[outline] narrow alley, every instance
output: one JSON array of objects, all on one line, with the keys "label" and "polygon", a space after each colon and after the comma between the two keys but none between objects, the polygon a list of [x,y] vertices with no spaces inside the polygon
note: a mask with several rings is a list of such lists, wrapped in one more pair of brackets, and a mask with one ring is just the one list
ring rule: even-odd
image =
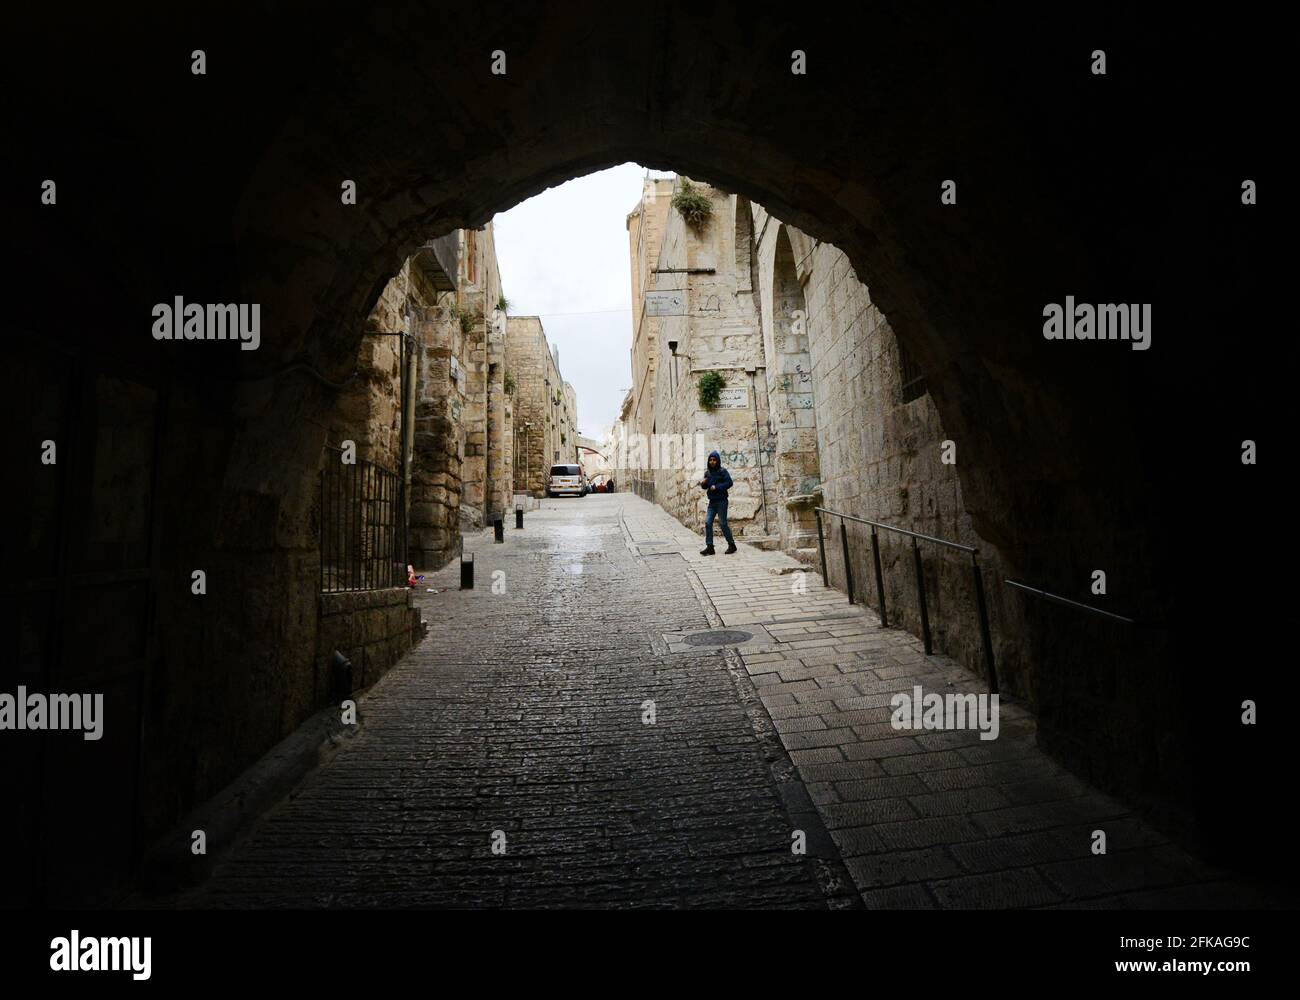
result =
[{"label": "narrow alley", "polygon": [[[924,656],[919,640],[853,605],[788,556],[744,545],[732,556],[701,557],[698,537],[658,507],[626,492],[546,501],[496,545],[491,531],[465,535],[475,566],[475,588],[461,591],[458,561],[423,581],[417,601],[431,628],[423,641],[360,699],[360,731],[273,812],[185,905],[203,907],[643,906],[648,907],[1241,907],[1260,902],[1257,895],[1197,862],[1110,800],[1055,766],[1035,747],[1029,715],[1004,700],[997,740],[981,741],[975,731],[904,734],[890,724],[890,697],[914,688],[982,691],[974,676],[946,656]],[[1098,828],[1110,839],[1105,856],[1091,851]]]}]

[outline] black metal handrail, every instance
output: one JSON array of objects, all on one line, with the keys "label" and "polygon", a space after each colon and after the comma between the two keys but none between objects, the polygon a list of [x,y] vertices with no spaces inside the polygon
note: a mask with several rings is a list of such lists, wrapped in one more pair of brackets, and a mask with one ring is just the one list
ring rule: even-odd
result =
[{"label": "black metal handrail", "polygon": [[840,517],[846,520],[869,525],[913,537],[920,540],[928,541],[969,553],[978,554],[978,548],[902,528],[840,512],[836,512],[825,508],[815,508],[815,511],[821,512]]},{"label": "black metal handrail", "polygon": [[957,550],[969,554],[987,676],[990,693],[999,693],[985,595],[977,548],[887,524],[819,507],[815,508],[823,582],[828,580],[822,514],[840,518],[841,539],[846,577],[846,591],[850,604],[855,603],[846,521],[870,525],[876,591],[882,628],[888,624],[879,543],[878,528],[911,537],[923,642],[926,655],[932,654],[932,640],[925,591],[923,566],[918,543],[924,541]]},{"label": "black metal handrail", "polygon": [[1102,609],[1055,594],[1027,584],[1009,579],[1004,579],[1006,584],[1021,590],[1029,592],[1047,600],[1097,615],[1113,619],[1130,624],[1135,624],[1136,620]]},{"label": "black metal handrail", "polygon": [[344,464],[341,449],[326,445],[320,481],[320,590],[324,593],[377,589],[400,586],[406,584],[405,522],[401,480],[397,473],[364,459]]}]

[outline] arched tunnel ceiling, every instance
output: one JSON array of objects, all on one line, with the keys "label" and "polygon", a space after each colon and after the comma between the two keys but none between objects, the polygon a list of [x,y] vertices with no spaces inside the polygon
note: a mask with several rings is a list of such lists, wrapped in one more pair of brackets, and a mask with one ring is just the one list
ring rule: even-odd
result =
[{"label": "arched tunnel ceiling", "polygon": [[[1241,42],[1276,37],[1258,24],[1182,20],[1095,5],[1066,11],[886,3],[829,8],[672,4],[619,7],[585,0],[560,7],[402,4],[337,13],[275,5],[238,13],[214,5],[146,15],[103,9],[67,21],[19,19],[5,63],[10,245],[21,255],[8,323],[14,330],[68,343],[199,395],[234,435],[228,451],[206,456],[211,490],[254,490],[284,499],[276,530],[301,542],[327,398],[315,383],[287,378],[254,390],[207,376],[267,371],[301,356],[335,377],[351,368],[367,312],[411,248],[452,228],[476,225],[547,186],[627,160],[681,172],[746,196],[812,236],[841,247],[927,378],[946,433],[959,443],[961,485],[976,528],[1017,567],[1048,558],[1074,572],[1096,563],[1130,572],[1155,615],[1205,613],[1213,601],[1178,589],[1202,567],[1197,545],[1209,516],[1239,514],[1236,490],[1215,463],[1234,461],[1242,437],[1262,437],[1278,397],[1268,382],[1284,369],[1233,351],[1273,325],[1266,294],[1278,263],[1264,252],[1267,213],[1242,213],[1240,181],[1263,173],[1282,122],[1269,98],[1286,62],[1239,56]],[[261,302],[264,334],[256,357],[162,352],[148,336],[150,306],[180,293],[193,300]],[[1153,349],[1045,342],[1042,307],[1069,294],[1081,300],[1153,303]],[[1218,552],[1215,571],[1238,582],[1254,571],[1247,557]],[[58,209],[41,206],[35,193],[42,177],[59,179]],[[1088,72],[1093,48],[1108,50],[1108,76]],[[207,76],[189,74],[192,49],[206,50]],[[957,206],[940,205],[940,183],[957,180]],[[1229,616],[1253,613],[1244,596],[1225,597]],[[342,180],[357,181],[358,205],[340,204]],[[807,53],[807,75],[789,72],[794,49]],[[490,73],[493,51],[506,53],[506,75]],[[110,28],[130,42],[104,44]]]},{"label": "arched tunnel ceiling", "polygon": [[[262,371],[303,355],[333,374],[347,373],[363,320],[383,283],[415,245],[454,227],[475,225],[549,185],[626,160],[683,172],[753,198],[784,220],[843,249],[904,343],[926,371],[946,429],[963,444],[964,484],[980,529],[1001,545],[1018,546],[1040,483],[1082,478],[1105,467],[1111,485],[1140,478],[1151,457],[1142,433],[1158,438],[1171,428],[1164,397],[1209,374],[1202,337],[1228,316],[1244,323],[1261,271],[1236,189],[1265,147],[1267,60],[1255,62],[1257,75],[1204,72],[1203,54],[1230,48],[1229,28],[1107,11],[1035,13],[888,3],[813,12],[790,5],[756,14],[724,5],[628,7],[576,2],[559,9],[400,5],[309,18],[282,6],[236,15],[219,8],[124,16],[136,39],[127,47],[98,44],[116,13],[21,27],[29,43],[8,61],[16,187],[56,173],[63,192],[55,219],[32,198],[17,206],[11,230],[31,269],[11,319],[18,328],[62,327],[68,337],[156,366],[186,369],[180,351],[165,360],[129,321],[175,293],[262,302],[267,326],[257,358],[233,355],[214,363]],[[1075,351],[1067,358],[1039,335],[1043,305],[1064,297],[1155,302],[1155,352]],[[1088,521],[1149,517],[1158,497],[1116,490],[1082,499]],[[92,331],[76,313],[47,305],[91,296],[99,320]],[[1088,72],[1090,49],[1106,42],[1111,68],[1106,78]],[[958,206],[940,206],[939,184],[957,179]],[[192,48],[206,50],[208,75],[188,74]],[[340,204],[341,180],[357,181],[358,206]],[[807,75],[789,72],[794,49],[807,53]],[[491,74],[492,52],[506,53],[506,75]],[[1220,300],[1187,293],[1206,286],[1226,289]]]}]

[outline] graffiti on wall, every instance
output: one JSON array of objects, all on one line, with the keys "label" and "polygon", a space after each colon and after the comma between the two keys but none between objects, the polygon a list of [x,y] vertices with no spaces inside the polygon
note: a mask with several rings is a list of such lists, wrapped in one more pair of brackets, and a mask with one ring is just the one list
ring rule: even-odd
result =
[{"label": "graffiti on wall", "polygon": [[764,458],[765,463],[770,464],[775,455],[776,448],[774,443],[767,443],[761,449],[728,451],[719,449],[719,454],[723,465],[743,468],[758,464],[758,459],[760,451]]}]

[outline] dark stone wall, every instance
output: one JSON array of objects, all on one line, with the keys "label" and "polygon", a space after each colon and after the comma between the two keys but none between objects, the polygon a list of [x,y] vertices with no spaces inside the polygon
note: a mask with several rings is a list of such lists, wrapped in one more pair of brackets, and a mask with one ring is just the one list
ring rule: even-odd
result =
[{"label": "dark stone wall", "polygon": [[[900,339],[923,367],[945,431],[959,443],[961,488],[977,534],[995,546],[1008,572],[1061,592],[1106,567],[1116,600],[1148,623],[1139,642],[1048,613],[1026,617],[1044,744],[1073,765],[1183,821],[1212,844],[1238,845],[1262,826],[1255,733],[1235,724],[1242,697],[1265,697],[1272,656],[1262,639],[1284,617],[1278,592],[1257,589],[1261,526],[1282,523],[1279,497],[1237,459],[1244,437],[1275,456],[1277,383],[1295,347],[1257,339],[1269,326],[1271,209],[1240,206],[1240,180],[1253,175],[1267,193],[1282,61],[1260,53],[1283,35],[1254,19],[1236,25],[1087,5],[1047,12],[892,3],[821,12],[721,4],[621,8],[579,1],[559,7],[389,5],[334,17],[277,6],[241,13],[216,4],[160,12],[90,11],[71,24],[20,15],[11,30],[25,41],[5,58],[7,240],[22,252],[4,326],[132,374],[166,399],[153,506],[156,653],[145,698],[140,830],[154,832],[227,781],[310,713],[316,652],[314,494],[319,456],[336,397],[328,385],[352,371],[365,318],[406,253],[433,234],[476,225],[550,184],[628,160],[679,171],[749,197],[807,233],[842,248]],[[1153,349],[1047,342],[1041,336],[1043,305],[1064,298],[1155,303]],[[242,353],[229,344],[158,344],[149,337],[151,305],[179,294],[191,301],[262,303],[262,348]],[[188,572],[201,565],[213,581],[206,603],[189,601]],[[1109,76],[1088,73],[1089,52],[1107,48]],[[58,180],[58,206],[39,205],[39,181]],[[957,178],[958,206],[940,206],[939,185]],[[791,49],[808,52],[808,76],[789,74]],[[208,51],[208,76],[188,72],[194,47]],[[508,75],[490,76],[490,52],[507,51]],[[342,180],[356,180],[359,205],[340,204]],[[1247,524],[1215,529],[1216,516]]]},{"label": "dark stone wall", "polygon": [[[325,705],[338,694],[343,696],[369,688],[421,638],[420,615],[409,588],[401,587],[382,590],[319,594],[319,625],[316,658],[316,699],[318,705]],[[346,683],[334,674],[331,663],[335,651],[341,652],[352,664]]]}]

